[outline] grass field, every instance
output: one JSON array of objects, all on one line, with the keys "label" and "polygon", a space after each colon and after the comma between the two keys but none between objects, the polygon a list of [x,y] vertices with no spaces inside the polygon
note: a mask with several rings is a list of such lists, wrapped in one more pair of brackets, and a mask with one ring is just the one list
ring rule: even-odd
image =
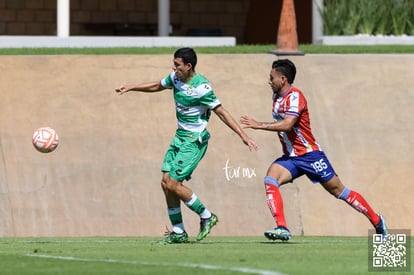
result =
[{"label": "grass field", "polygon": [[[86,54],[97,55],[120,54],[172,54],[178,47],[136,47],[134,48],[0,48],[0,55],[48,55],[71,54]],[[341,46],[317,45],[304,44],[298,46],[299,50],[307,54],[410,54],[414,53],[414,47],[411,45],[369,45]],[[267,53],[276,49],[276,45],[268,44],[263,45],[239,45],[232,47],[194,47],[198,54],[218,54],[222,53],[231,54],[252,54]]]},{"label": "grass field", "polygon": [[[139,237],[48,238],[0,238],[0,274],[181,274],[252,274],[267,275],[290,274],[376,274],[368,271],[368,242],[367,237],[307,237],[295,236],[290,242],[269,241],[262,237],[209,237],[201,242],[192,242],[185,244],[164,245],[157,243],[161,238]],[[393,272],[392,274],[409,274]]]}]

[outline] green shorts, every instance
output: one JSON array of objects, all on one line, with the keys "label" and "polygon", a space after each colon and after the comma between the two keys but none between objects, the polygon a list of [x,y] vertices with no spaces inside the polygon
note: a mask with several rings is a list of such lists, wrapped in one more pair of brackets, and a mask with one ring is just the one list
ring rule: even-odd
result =
[{"label": "green shorts", "polygon": [[162,170],[164,172],[169,172],[170,177],[179,181],[188,180],[190,179],[193,172],[205,154],[208,146],[208,140],[211,136],[206,129],[201,133],[187,131],[178,129],[166,153],[163,161]]}]

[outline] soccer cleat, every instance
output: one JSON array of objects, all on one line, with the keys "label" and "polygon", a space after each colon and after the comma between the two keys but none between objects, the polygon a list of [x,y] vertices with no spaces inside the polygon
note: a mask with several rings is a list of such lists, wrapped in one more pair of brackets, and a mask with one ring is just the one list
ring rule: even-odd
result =
[{"label": "soccer cleat", "polygon": [[188,242],[188,234],[184,231],[183,233],[179,234],[172,231],[173,232],[168,232],[165,239],[159,242],[162,244],[167,244],[180,243],[184,243]]},{"label": "soccer cleat", "polygon": [[265,237],[271,240],[278,240],[287,241],[291,238],[291,234],[289,230],[287,228],[283,227],[277,227],[272,230],[265,231],[264,234]]},{"label": "soccer cleat", "polygon": [[216,225],[218,221],[218,217],[214,214],[212,213],[210,218],[205,219],[201,219],[200,224],[200,229],[199,233],[197,237],[197,241],[200,241],[206,237],[210,232],[212,228],[212,227]]},{"label": "soccer cleat", "polygon": [[388,236],[388,231],[387,227],[385,223],[384,217],[381,215],[379,215],[380,219],[380,222],[376,225],[375,226],[376,234],[381,234],[384,241],[386,241]]}]

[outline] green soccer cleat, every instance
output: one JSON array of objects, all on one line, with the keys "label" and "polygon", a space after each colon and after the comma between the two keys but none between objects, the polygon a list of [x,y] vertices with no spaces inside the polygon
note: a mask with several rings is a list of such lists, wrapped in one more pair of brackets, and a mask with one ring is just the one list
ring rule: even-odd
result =
[{"label": "green soccer cleat", "polygon": [[206,237],[210,232],[212,228],[212,227],[216,225],[218,221],[218,217],[214,214],[212,213],[210,218],[205,219],[201,219],[200,224],[200,229],[199,233],[197,237],[197,241],[200,241]]},{"label": "green soccer cleat", "polygon": [[160,244],[165,244],[182,243],[187,243],[188,241],[188,235],[184,230],[184,232],[180,234],[173,232],[169,232],[165,239],[161,241],[160,240]]},{"label": "green soccer cleat", "polygon": [[287,241],[291,238],[291,234],[289,230],[287,228],[283,227],[277,227],[272,230],[265,231],[264,234],[265,237],[271,240],[278,240]]}]

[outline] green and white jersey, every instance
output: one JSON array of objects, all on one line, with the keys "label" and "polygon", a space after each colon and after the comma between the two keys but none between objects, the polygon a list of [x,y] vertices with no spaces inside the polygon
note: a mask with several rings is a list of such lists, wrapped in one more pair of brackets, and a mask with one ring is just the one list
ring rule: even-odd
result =
[{"label": "green and white jersey", "polygon": [[211,87],[210,82],[203,76],[197,73],[188,83],[182,82],[173,72],[169,75],[161,80],[161,85],[165,88],[169,88],[173,89],[174,97],[176,108],[176,115],[178,122],[178,129],[181,129],[193,132],[201,133],[206,127],[212,110],[221,104]]}]

